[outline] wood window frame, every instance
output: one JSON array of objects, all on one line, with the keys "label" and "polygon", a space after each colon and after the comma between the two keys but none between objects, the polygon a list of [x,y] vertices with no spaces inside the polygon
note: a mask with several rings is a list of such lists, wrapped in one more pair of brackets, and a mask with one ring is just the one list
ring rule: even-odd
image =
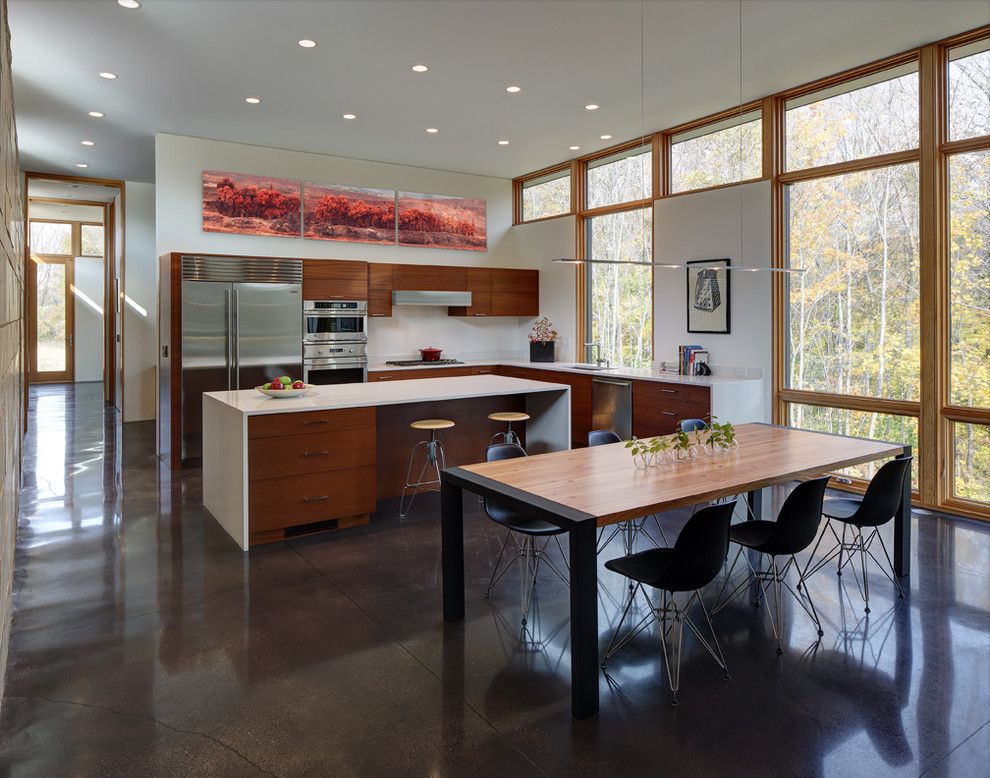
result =
[{"label": "wood window frame", "polygon": [[[574,173],[574,162],[566,162],[525,175],[512,181],[512,205],[513,225],[535,223],[574,215],[577,208],[575,200]],[[569,209],[565,212],[536,218],[525,219],[523,209],[523,191],[527,183],[533,180],[565,171],[570,176],[571,184],[570,188],[571,192]]]}]

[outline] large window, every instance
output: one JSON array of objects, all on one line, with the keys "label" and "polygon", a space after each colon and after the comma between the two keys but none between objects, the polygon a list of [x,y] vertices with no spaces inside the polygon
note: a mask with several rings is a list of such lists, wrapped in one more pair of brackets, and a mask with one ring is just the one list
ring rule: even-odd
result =
[{"label": "large window", "polygon": [[104,254],[104,227],[100,224],[80,224],[80,234],[81,256],[92,257],[102,257]]},{"label": "large window", "polygon": [[919,145],[919,85],[916,62],[786,101],[786,170],[796,170],[843,162],[915,148]]},{"label": "large window", "polygon": [[789,388],[825,393],[909,400],[919,400],[920,340],[919,279],[919,188],[916,162],[793,183],[786,188],[788,208],[788,262],[806,271],[789,279]]},{"label": "large window", "polygon": [[31,220],[30,225],[30,250],[32,254],[55,255],[71,255],[73,251],[73,225],[68,222],[51,222]]},{"label": "large window", "polygon": [[542,176],[524,181],[521,185],[522,202],[521,207],[521,221],[529,221],[571,213],[571,178],[569,168]]},{"label": "large window", "polygon": [[950,51],[948,68],[949,138],[953,140],[990,135],[990,40],[985,39],[968,45],[955,48]]},{"label": "large window", "polygon": [[591,209],[650,198],[652,194],[652,146],[646,145],[626,150],[588,163],[586,179],[587,197],[586,208]]},{"label": "large window", "polygon": [[671,193],[677,193],[759,178],[763,175],[762,166],[762,120],[760,110],[755,110],[744,114],[671,136]]},{"label": "large window", "polygon": [[[650,367],[652,359],[652,267],[632,265],[605,265],[587,264],[587,280],[588,332],[591,342],[598,344],[601,356],[611,364],[633,367]],[[586,220],[587,243],[586,254],[588,258],[627,261],[652,261],[652,207],[596,215]]]}]

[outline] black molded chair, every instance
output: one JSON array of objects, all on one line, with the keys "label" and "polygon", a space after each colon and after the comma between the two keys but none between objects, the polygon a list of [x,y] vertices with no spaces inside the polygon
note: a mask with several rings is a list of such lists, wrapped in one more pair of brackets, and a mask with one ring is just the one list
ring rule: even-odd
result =
[{"label": "black molded chair", "polygon": [[[642,531],[646,518],[621,522],[612,526],[606,537],[605,533],[609,528],[603,527],[599,529],[597,541],[597,552],[599,555],[615,537],[621,533],[625,552],[628,556],[632,552],[636,537]],[[611,429],[590,430],[587,435],[588,446],[592,447],[623,442],[622,438]],[[667,542],[657,518],[657,525],[665,543]]]},{"label": "black molded chair", "polygon": [[[484,508],[488,518],[508,529],[499,554],[485,596],[490,597],[493,588],[515,561],[519,559],[524,566],[521,602],[522,625],[526,624],[539,566],[542,562],[565,583],[569,585],[569,579],[547,555],[546,549],[551,539],[555,541],[568,571],[565,555],[558,536],[566,531],[562,528],[548,522],[528,516],[495,499],[485,497]],[[527,456],[525,450],[516,443],[490,445],[486,452],[486,461],[495,461]],[[514,541],[517,553],[499,570],[509,539]],[[521,535],[521,541],[515,538]]]},{"label": "black molded chair", "polygon": [[[719,573],[727,552],[730,526],[735,502],[706,506],[697,511],[686,523],[672,548],[657,548],[607,561],[605,567],[636,582],[636,588],[623,613],[601,665],[604,670],[609,659],[645,628],[656,621],[660,622],[660,637],[673,704],[678,705],[678,697],[683,631],[685,624],[722,669],[727,680],[729,675],[710,617],[700,593]],[[662,590],[662,606],[657,609],[645,594],[649,610],[646,616],[620,640],[619,633],[637,593],[643,590],[643,584]],[[703,635],[687,613],[696,601],[700,604],[711,635],[711,643]],[[674,601],[674,593],[694,592],[682,608]],[[672,659],[668,654],[667,638],[675,628],[677,633]]]},{"label": "black molded chair", "polygon": [[[878,529],[894,518],[901,504],[905,480],[909,476],[912,456],[892,460],[881,467],[871,481],[863,497],[848,497],[828,500],[823,505],[823,515],[829,520],[826,524],[837,544],[817,563],[813,560],[825,534],[823,530],[801,577],[805,580],[838,555],[837,575],[841,576],[843,567],[853,561],[856,552],[860,556],[862,580],[861,592],[865,602],[865,612],[870,614],[866,556],[871,557],[888,579],[894,584],[899,598],[904,598],[903,590],[894,571],[892,561]],[[886,568],[872,552],[871,545],[878,541],[886,559]],[[842,524],[841,538],[832,524],[832,520]],[[846,532],[850,527],[854,533],[852,539],[846,543]],[[864,539],[864,530],[868,530],[868,536]]]},{"label": "black molded chair", "polygon": [[684,419],[679,422],[680,430],[687,433],[707,429],[708,425],[703,419],[695,418]]},{"label": "black molded chair", "polygon": [[[819,617],[805,586],[804,598],[791,589],[786,580],[786,574],[792,565],[797,569],[795,555],[809,547],[818,533],[825,490],[830,478],[826,476],[800,483],[791,492],[782,505],[776,521],[754,520],[732,525],[729,538],[740,546],[724,583],[714,612],[718,612],[735,599],[750,585],[748,576],[723,600],[723,594],[730,580],[736,564],[744,549],[749,549],[770,557],[769,565],[766,570],[754,568],[748,558],[747,562],[757,582],[756,607],[769,588],[773,588],[776,616],[770,615],[772,628],[777,642],[777,653],[782,655],[781,635],[783,631],[782,587],[789,592],[814,621],[819,637],[824,635]],[[781,569],[777,562],[777,557],[791,557]]]}]

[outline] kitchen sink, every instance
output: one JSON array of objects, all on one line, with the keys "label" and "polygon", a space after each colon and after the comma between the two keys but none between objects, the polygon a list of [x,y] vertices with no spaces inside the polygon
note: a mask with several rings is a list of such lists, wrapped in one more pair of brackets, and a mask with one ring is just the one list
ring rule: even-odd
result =
[{"label": "kitchen sink", "polygon": [[575,364],[571,365],[572,368],[590,371],[603,371],[617,369],[609,366],[605,366],[583,363],[579,364]]}]

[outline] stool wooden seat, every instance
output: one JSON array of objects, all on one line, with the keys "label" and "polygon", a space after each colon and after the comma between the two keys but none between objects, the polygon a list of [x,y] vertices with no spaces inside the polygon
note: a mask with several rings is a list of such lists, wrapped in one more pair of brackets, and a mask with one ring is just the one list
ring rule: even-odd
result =
[{"label": "stool wooden seat", "polygon": [[450,428],[455,426],[455,422],[447,419],[424,419],[415,421],[410,424],[410,428],[421,430],[437,430]]},{"label": "stool wooden seat", "polygon": [[517,422],[529,420],[531,418],[529,414],[524,412],[519,412],[508,411],[504,412],[497,412],[489,414],[488,417],[490,420],[502,422]]}]

